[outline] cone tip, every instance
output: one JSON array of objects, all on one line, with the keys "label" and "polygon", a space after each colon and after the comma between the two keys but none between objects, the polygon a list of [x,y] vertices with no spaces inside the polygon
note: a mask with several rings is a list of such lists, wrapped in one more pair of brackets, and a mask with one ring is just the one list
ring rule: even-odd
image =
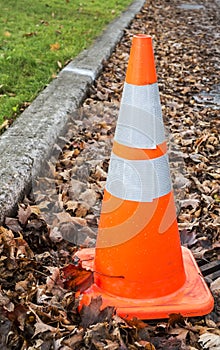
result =
[{"label": "cone tip", "polygon": [[148,45],[152,46],[152,37],[150,35],[144,34],[135,34],[133,37],[132,41],[132,45],[136,45],[134,44],[140,43],[142,45]]},{"label": "cone tip", "polygon": [[152,36],[145,34],[135,34],[132,40],[132,44],[128,66],[126,76],[126,82],[131,84],[138,85],[143,85],[152,84],[157,82],[156,70],[155,68],[153,48],[152,41]]},{"label": "cone tip", "polygon": [[141,33],[139,34],[135,34],[133,37],[133,38],[144,39],[152,40],[152,37],[151,36],[146,34]]}]

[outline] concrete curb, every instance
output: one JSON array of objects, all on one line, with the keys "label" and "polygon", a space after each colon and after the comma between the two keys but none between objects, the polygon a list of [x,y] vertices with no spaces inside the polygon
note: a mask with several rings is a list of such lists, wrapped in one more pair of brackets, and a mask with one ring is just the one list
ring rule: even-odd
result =
[{"label": "concrete curb", "polygon": [[0,138],[0,222],[3,222],[5,215],[10,215],[18,202],[29,189],[33,180],[39,173],[42,165],[49,156],[54,145],[59,137],[65,134],[65,130],[68,122],[68,114],[73,112],[81,105],[87,94],[89,87],[102,70],[103,66],[103,61],[108,59],[117,44],[123,35],[123,31],[129,24],[134,17],[140,10],[144,4],[146,0],[135,0],[121,16],[112,22],[90,48],[84,51],[61,71],[58,76],[33,102],[22,114],[13,125]]}]

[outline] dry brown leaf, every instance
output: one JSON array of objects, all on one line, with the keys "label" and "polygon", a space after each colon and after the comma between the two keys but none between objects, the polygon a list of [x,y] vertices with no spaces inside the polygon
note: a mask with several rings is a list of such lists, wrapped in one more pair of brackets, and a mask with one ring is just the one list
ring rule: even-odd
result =
[{"label": "dry brown leaf", "polygon": [[22,227],[21,227],[17,218],[6,217],[5,220],[5,224],[8,228],[14,232],[16,232],[17,233],[22,231]]},{"label": "dry brown leaf", "polygon": [[70,200],[65,203],[66,210],[71,211],[75,212],[74,211],[76,210],[78,203],[79,202],[75,201]]},{"label": "dry brown leaf", "polygon": [[31,206],[29,205],[25,207],[26,206],[20,205],[19,204],[18,217],[19,221],[22,225],[26,225],[30,216],[32,213]]},{"label": "dry brown leaf", "polygon": [[185,208],[190,206],[195,210],[200,204],[200,200],[198,199],[193,198],[189,198],[189,199],[182,200],[180,201],[182,209],[183,208]]},{"label": "dry brown leaf", "polygon": [[63,67],[61,62],[59,61],[57,61],[57,64],[60,69],[62,69],[62,67]]},{"label": "dry brown leaf", "polygon": [[216,334],[213,334],[209,332],[207,332],[201,335],[200,336],[198,342],[202,345],[203,349],[216,350],[220,349],[220,335]]},{"label": "dry brown leaf", "polygon": [[62,343],[63,344],[68,346],[70,350],[71,349],[76,349],[77,346],[79,350],[79,346],[83,339],[84,335],[84,330],[82,329],[80,330],[78,330],[76,334],[74,334],[66,339],[63,340]]},{"label": "dry brown leaf", "polygon": [[53,43],[55,44],[50,44],[50,50],[52,51],[56,51],[60,49],[60,44],[58,43]]},{"label": "dry brown leaf", "polygon": [[0,288],[0,306],[4,306],[2,307],[9,312],[10,312],[14,311],[14,307],[15,307],[13,303],[10,300],[7,295],[4,294],[1,290]]},{"label": "dry brown leaf", "polygon": [[16,252],[15,257],[18,258],[23,258],[25,257],[31,259],[34,257],[34,253],[33,252],[30,248],[28,244],[24,238],[23,238],[21,234],[20,233],[20,237],[15,238],[16,248]]},{"label": "dry brown leaf", "polygon": [[11,35],[12,34],[8,31],[5,31],[4,34],[5,37],[10,37]]},{"label": "dry brown leaf", "polygon": [[156,349],[153,344],[147,341],[141,340],[137,342],[135,342],[135,346],[136,344],[139,348],[139,346],[144,347],[145,350],[156,350]]},{"label": "dry brown leaf", "polygon": [[97,198],[96,192],[95,191],[91,189],[87,189],[85,192],[81,193],[80,198],[79,196],[79,200],[83,201],[84,202],[89,206],[87,207],[91,207],[95,205]]},{"label": "dry brown leaf", "polygon": [[19,293],[25,293],[29,294],[28,293],[33,286],[32,284],[34,280],[34,277],[32,273],[29,273],[27,277],[23,280],[16,283],[15,286],[15,290]]},{"label": "dry brown leaf", "polygon": [[218,278],[213,282],[211,284],[210,288],[214,293],[215,291],[219,292],[220,295],[220,277]]},{"label": "dry brown leaf", "polygon": [[185,228],[185,230],[181,230],[180,233],[181,244],[184,246],[189,246],[189,247],[196,243],[199,240],[196,238],[196,234],[195,231],[186,230]]},{"label": "dry brown leaf", "polygon": [[[52,275],[47,277],[46,285],[48,292],[51,292],[53,289],[58,288],[59,290],[63,288],[63,282],[60,276],[60,269],[57,267],[51,267],[50,270],[52,273]],[[55,295],[54,291],[53,292]]]},{"label": "dry brown leaf", "polygon": [[51,332],[49,333],[54,334],[58,333],[58,328],[56,328],[42,322],[39,317],[38,318],[36,314],[35,315],[37,320],[35,324],[35,331],[33,337],[36,337],[36,335],[47,332]]},{"label": "dry brown leaf", "polygon": [[50,240],[56,243],[61,242],[63,240],[63,236],[58,227],[53,227],[50,231],[49,238],[50,236]]},{"label": "dry brown leaf", "polygon": [[23,34],[24,37],[30,37],[38,35],[37,34],[37,32],[31,32]]},{"label": "dry brown leaf", "polygon": [[169,330],[169,334],[175,335],[177,339],[178,339],[185,342],[186,340],[186,338],[189,332],[189,329],[182,328],[178,327],[174,327],[176,328]]},{"label": "dry brown leaf", "polygon": [[115,311],[114,307],[107,307],[100,311],[101,306],[102,304],[102,300],[101,296],[99,296],[95,298],[92,298],[90,304],[88,305],[83,305],[83,306],[80,312],[81,318],[81,322],[83,327],[86,328],[90,326],[98,323],[107,322],[112,317],[115,312]]},{"label": "dry brown leaf", "polygon": [[179,313],[173,313],[169,315],[168,326],[169,327],[175,327],[177,325],[181,326],[179,325],[185,326],[185,320],[183,316]]},{"label": "dry brown leaf", "polygon": [[9,121],[10,120],[5,120],[0,126],[0,133],[4,130],[8,128],[10,124]]}]

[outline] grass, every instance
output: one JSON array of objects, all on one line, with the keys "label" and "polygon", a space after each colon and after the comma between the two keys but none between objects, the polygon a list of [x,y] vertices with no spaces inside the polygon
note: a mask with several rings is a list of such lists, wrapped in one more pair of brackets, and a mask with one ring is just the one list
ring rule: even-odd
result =
[{"label": "grass", "polygon": [[6,120],[15,119],[21,112],[57,74],[61,68],[81,51],[89,46],[95,38],[101,33],[105,26],[132,2],[131,0],[110,0],[106,1],[100,0],[41,0],[37,1],[25,0],[0,0],[0,115],[0,125]]}]

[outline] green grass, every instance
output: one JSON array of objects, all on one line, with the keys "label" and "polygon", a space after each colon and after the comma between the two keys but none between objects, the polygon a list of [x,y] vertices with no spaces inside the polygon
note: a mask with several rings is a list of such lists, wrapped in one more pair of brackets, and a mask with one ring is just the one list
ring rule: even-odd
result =
[{"label": "green grass", "polygon": [[25,106],[32,101],[55,76],[63,66],[77,55],[81,51],[89,46],[95,38],[101,33],[105,26],[132,2],[131,0],[110,0],[106,1],[100,0],[40,0],[36,1],[30,0],[0,0],[0,118],[0,126],[5,119],[13,119],[17,117]]}]

